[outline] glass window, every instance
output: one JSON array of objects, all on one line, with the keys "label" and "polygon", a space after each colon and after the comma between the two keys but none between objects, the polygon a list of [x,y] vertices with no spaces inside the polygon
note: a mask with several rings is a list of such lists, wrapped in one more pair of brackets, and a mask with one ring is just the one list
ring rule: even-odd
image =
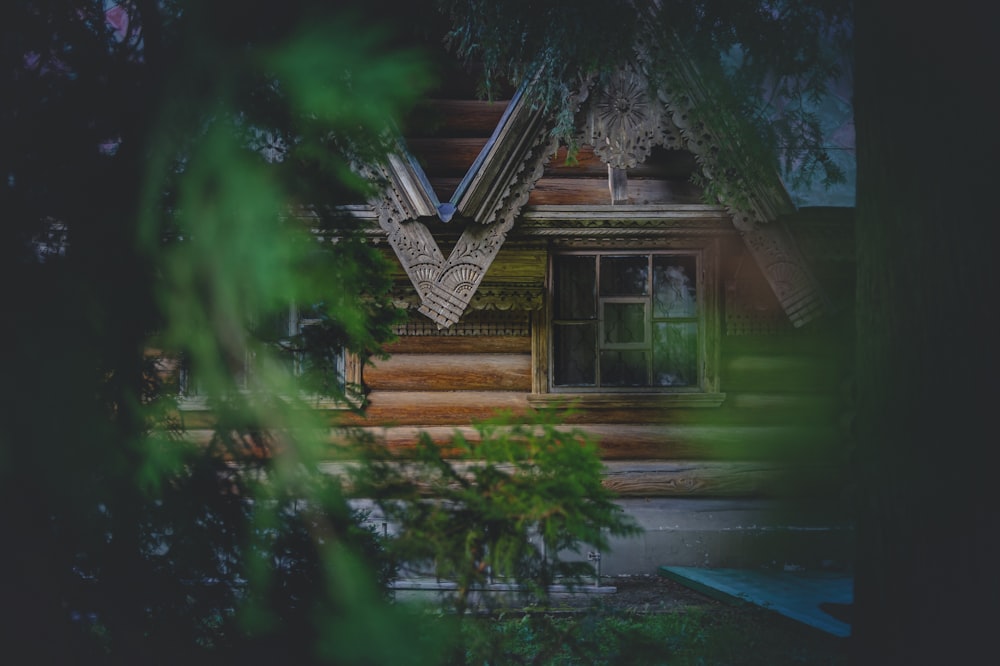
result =
[{"label": "glass window", "polygon": [[578,388],[603,390],[691,388],[699,386],[700,285],[698,278],[699,254],[694,252],[632,253],[612,252],[558,254],[553,258],[552,388]]},{"label": "glass window", "polygon": [[[248,344],[239,360],[231,363],[230,371],[236,387],[243,390],[254,390],[257,379],[258,354],[266,353],[273,366],[290,379],[294,378],[307,391],[319,390],[324,394],[344,392],[346,363],[343,349],[329,338],[320,309],[313,307],[298,307],[293,305],[255,318],[249,328]],[[204,394],[197,370],[184,359],[180,369],[180,391],[186,397],[195,397]]]}]

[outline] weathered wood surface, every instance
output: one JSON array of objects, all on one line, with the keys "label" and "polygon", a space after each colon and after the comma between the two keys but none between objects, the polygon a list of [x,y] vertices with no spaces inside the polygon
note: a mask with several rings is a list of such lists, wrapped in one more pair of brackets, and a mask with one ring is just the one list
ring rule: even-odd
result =
[{"label": "weathered wood surface", "polygon": [[466,391],[496,390],[529,392],[531,388],[531,357],[525,354],[477,354],[473,357],[463,354],[424,353],[420,354],[397,354],[386,360],[377,361],[375,366],[366,368],[364,372],[365,384],[374,391]]},{"label": "weathered wood surface", "polygon": [[[605,170],[603,177],[591,179],[587,178],[544,177],[539,180],[529,196],[527,205],[612,204]],[[629,178],[627,188],[628,203],[633,204],[668,203],[701,203],[701,193],[693,184],[685,180],[669,180]]]},{"label": "weathered wood surface", "polygon": [[391,424],[410,425],[464,425],[493,417],[499,411],[508,411],[516,415],[522,415],[528,412],[527,393],[511,391],[373,391],[368,396],[370,403],[364,417],[344,415],[341,422],[352,425]]},{"label": "weathered wood surface", "polygon": [[[649,160],[626,170],[629,178],[654,178],[680,180],[688,180],[697,167],[692,154],[681,151],[657,151]],[[546,164],[543,177],[580,177],[601,178],[607,175],[607,165],[595,154],[593,146],[585,144],[580,146],[573,162],[567,162],[567,150],[565,146],[559,148],[557,152]]]},{"label": "weathered wood surface", "polygon": [[749,497],[822,495],[840,486],[843,476],[843,468],[835,465],[800,465],[771,462],[725,462],[678,461],[669,463],[647,463],[639,462],[607,464],[603,485],[623,497],[658,497],[681,496],[717,497]]},{"label": "weathered wood surface", "polygon": [[[623,461],[633,459],[666,460],[684,459],[699,460],[841,460],[838,434],[833,427],[813,428],[782,426],[760,426],[724,427],[708,425],[658,425],[654,424],[632,425],[577,424],[558,426],[561,431],[577,431],[594,440],[598,445],[602,459]],[[408,426],[378,427],[364,427],[360,430],[395,454],[405,456],[411,454],[420,435],[425,434],[440,446],[448,448],[458,432],[468,441],[479,442],[479,432],[471,426]],[[332,455],[339,451],[340,434],[335,429],[331,434]]]},{"label": "weathered wood surface", "polygon": [[414,138],[407,140],[407,146],[411,153],[416,157],[427,174],[433,174],[437,176],[464,176],[478,156],[487,141],[487,137],[463,137],[461,138]]},{"label": "weathered wood surface", "polygon": [[437,135],[454,137],[465,136],[489,137],[498,124],[510,100],[430,99],[419,105],[416,111],[419,121],[411,124],[406,134],[416,137]]},{"label": "weathered wood surface", "polygon": [[[842,468],[834,465],[802,465],[743,461],[721,462],[680,460],[673,462],[639,461],[624,463],[606,462],[602,485],[620,497],[768,497],[818,495],[837,487],[843,473]],[[352,462],[329,462],[322,465],[322,471],[348,480]],[[456,462],[456,468],[461,470],[465,464]],[[405,475],[407,468],[402,466],[401,470]]]},{"label": "weathered wood surface", "polygon": [[[600,178],[542,177],[530,193],[526,206],[548,205],[610,205],[611,201],[607,183],[606,169]],[[651,179],[629,178],[628,190],[629,204],[702,204],[701,191],[689,181],[682,179]],[[439,197],[446,201],[450,198],[460,182],[460,178],[428,175],[428,180]]]},{"label": "weathered wood surface", "polygon": [[[846,465],[837,460],[757,460],[745,458],[729,460],[685,458],[683,451],[678,451],[678,457],[672,460],[640,459],[626,461],[611,459],[605,461],[604,485],[622,497],[723,496],[776,496],[790,494],[797,496],[825,493],[842,486]],[[356,464],[350,460],[338,460],[334,454],[330,459],[321,463],[321,468],[332,474],[343,475],[348,468]],[[192,430],[187,431],[187,438],[204,445],[211,439],[211,430]],[[474,441],[477,434],[473,428],[460,428],[464,435]],[[427,429],[433,437],[441,429]],[[466,463],[456,462],[458,468]]]}]

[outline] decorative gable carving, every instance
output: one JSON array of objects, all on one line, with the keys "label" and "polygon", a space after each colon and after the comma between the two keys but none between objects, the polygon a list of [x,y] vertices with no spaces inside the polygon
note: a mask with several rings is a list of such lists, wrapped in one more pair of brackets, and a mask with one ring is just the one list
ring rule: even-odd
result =
[{"label": "decorative gable carving", "polygon": [[[647,76],[631,63],[617,72],[602,89],[595,91],[588,103],[583,141],[593,144],[595,153],[608,165],[613,201],[617,203],[616,191],[623,189],[624,170],[644,161],[654,146],[687,150],[695,156],[705,177],[713,180],[718,187],[720,202],[732,216],[733,224],[743,237],[749,250],[792,323],[800,327],[832,307],[792,237],[778,221],[779,216],[791,211],[793,206],[776,173],[766,173],[745,160],[731,159],[731,163],[744,165],[744,169],[723,175],[714,172],[718,154],[738,155],[738,147],[722,132],[697,119],[696,107],[710,103],[690,65],[678,54],[674,77],[683,84],[659,90],[656,97],[650,97]],[[725,126],[734,126],[729,122],[720,122]]]},{"label": "decorative gable carving", "polygon": [[[502,245],[535,182],[541,177],[545,161],[556,147],[542,110],[531,107],[523,88],[510,103],[497,128],[448,203],[440,204],[419,165],[407,155],[394,155],[382,169],[382,175],[389,185],[381,198],[374,202],[380,225],[421,299],[419,310],[443,329],[455,324],[469,306],[484,276]],[[437,215],[443,222],[449,222],[456,211],[467,224],[449,256],[445,259],[428,227],[419,219]]]},{"label": "decorative gable carving", "polygon": [[[444,329],[456,323],[472,302],[475,294],[543,170],[545,161],[558,148],[543,110],[531,106],[526,86],[513,98],[498,125],[448,203],[440,203],[421,168],[400,142],[399,153],[390,158],[379,174],[388,184],[380,200],[373,202],[378,219],[421,301],[418,310]],[[777,219],[793,207],[776,173],[767,173],[744,160],[730,159],[725,163],[740,164],[744,167],[717,174],[717,155],[739,156],[739,147],[723,131],[734,124],[723,118],[715,128],[699,117],[695,110],[710,101],[689,64],[678,54],[675,75],[651,97],[647,74],[639,64],[628,64],[596,90],[582,89],[578,102],[589,96],[582,116],[581,141],[594,146],[594,152],[608,166],[612,203],[626,201],[627,170],[645,162],[654,146],[687,150],[695,156],[704,176],[716,184],[720,200],[792,324],[801,327],[831,307],[792,237]],[[424,220],[435,216],[447,223],[455,216],[466,226],[448,258],[444,257]]]},{"label": "decorative gable carving", "polygon": [[594,152],[610,167],[618,169],[632,168],[646,161],[653,147],[659,145],[669,149],[681,149],[685,147],[679,132],[673,124],[660,99],[649,96],[647,78],[637,73],[631,66],[626,66],[612,76],[607,85],[597,91],[588,107],[583,142],[594,146]]}]

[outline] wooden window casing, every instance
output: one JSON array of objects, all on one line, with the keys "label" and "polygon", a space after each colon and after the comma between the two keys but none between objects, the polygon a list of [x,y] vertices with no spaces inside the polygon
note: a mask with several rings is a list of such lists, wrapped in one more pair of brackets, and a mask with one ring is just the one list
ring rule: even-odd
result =
[{"label": "wooden window casing", "polygon": [[[535,314],[533,322],[533,350],[535,372],[530,402],[537,405],[571,403],[587,408],[614,407],[624,404],[639,406],[681,405],[686,406],[718,406],[726,397],[719,392],[719,289],[718,270],[719,244],[716,238],[689,237],[665,244],[601,242],[590,246],[553,247],[549,257],[545,309]],[[677,258],[695,266],[695,312],[677,316],[657,316],[652,312],[654,294],[601,294],[599,282],[594,287],[596,338],[592,362],[595,367],[594,382],[559,382],[557,375],[559,329],[575,325],[586,326],[584,319],[560,318],[557,312],[557,278],[555,271],[559,258],[568,256],[592,257],[599,281],[601,258],[646,257],[649,268],[648,281],[652,285],[654,259]],[[601,352],[653,353],[652,327],[657,324],[668,326],[675,323],[687,323],[697,327],[697,339],[694,345],[694,377],[675,385],[652,378],[655,361],[652,356],[645,360],[645,380],[640,382],[609,382],[601,374]],[[641,334],[636,332],[626,340],[608,341],[606,334],[607,318],[601,311],[611,306],[642,308],[644,324]]]}]

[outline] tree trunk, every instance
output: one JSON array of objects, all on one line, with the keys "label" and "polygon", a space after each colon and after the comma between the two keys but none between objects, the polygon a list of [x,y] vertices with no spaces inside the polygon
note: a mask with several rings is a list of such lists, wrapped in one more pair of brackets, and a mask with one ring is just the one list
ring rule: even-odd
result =
[{"label": "tree trunk", "polygon": [[924,13],[917,5],[889,0],[857,2],[855,106],[858,154],[857,252],[858,528],[854,654],[860,664],[977,663],[992,651],[996,599],[1000,599],[995,476],[990,466],[998,438],[994,428],[997,365],[995,207],[1000,151],[1000,119],[995,102],[999,64],[990,22],[975,2],[960,0]]}]

